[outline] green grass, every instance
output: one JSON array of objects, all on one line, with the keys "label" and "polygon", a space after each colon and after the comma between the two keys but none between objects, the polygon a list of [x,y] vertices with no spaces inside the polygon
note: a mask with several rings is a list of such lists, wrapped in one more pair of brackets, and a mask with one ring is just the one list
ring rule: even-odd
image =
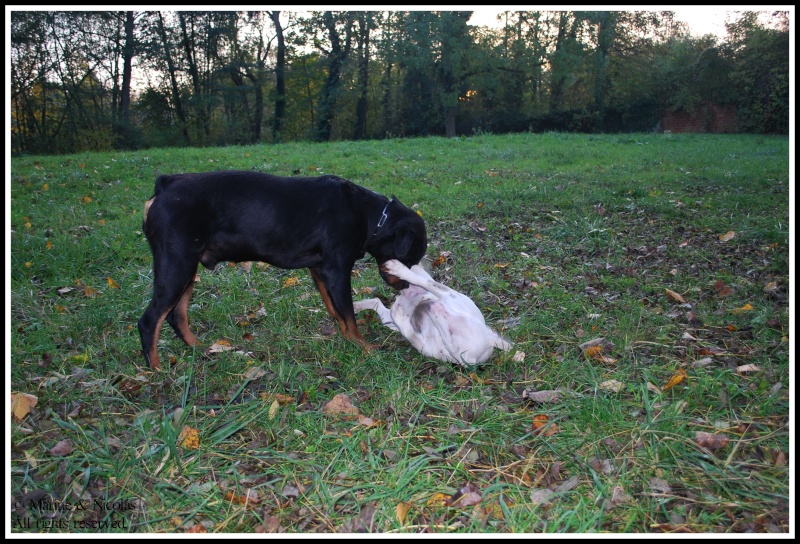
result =
[{"label": "green grass", "polygon": [[[111,532],[379,531],[384,532],[785,532],[789,530],[789,141],[781,137],[648,134],[620,135],[525,134],[521,135],[189,149],[14,158],[11,169],[11,391],[37,395],[38,402],[23,420],[11,419],[11,495],[13,532],[88,532],[92,522]],[[256,169],[283,175],[333,173],[403,201],[421,212],[430,232],[427,265],[437,279],[474,298],[489,322],[525,353],[524,363],[502,354],[473,371],[423,357],[370,315],[359,315],[363,335],[382,349],[366,353],[337,334],[307,271],[219,265],[215,271],[202,270],[188,314],[202,347],[188,349],[165,327],[159,349],[165,371],[152,374],[144,365],[135,324],[152,296],[151,254],[141,231],[142,207],[158,174],[227,168]],[[357,263],[353,295],[393,297],[368,259]],[[377,426],[324,414],[321,407],[342,392]],[[479,505],[444,506],[435,494],[453,495],[469,482],[481,497]],[[598,336],[611,341],[610,364],[587,358],[579,345]],[[726,446],[712,451],[694,442],[698,430],[728,437]],[[528,402],[522,392],[559,389],[562,396],[549,403]],[[186,425],[199,431],[199,449],[182,448],[177,435]],[[227,339],[239,352],[205,353],[218,339]],[[534,504],[530,492],[546,488],[557,493],[549,502]],[[689,379],[665,391],[664,386],[679,368]],[[549,417],[549,432],[533,432],[536,415]],[[71,442],[71,454],[51,451],[62,439]],[[88,508],[46,511],[59,502]],[[616,393],[600,386],[611,379],[620,383]],[[672,299],[665,289],[682,294],[685,304]],[[298,400],[274,404],[278,393]],[[406,517],[397,517],[399,503],[409,507]],[[741,365],[757,365],[756,372],[739,372]],[[443,253],[445,264],[430,266]]]}]

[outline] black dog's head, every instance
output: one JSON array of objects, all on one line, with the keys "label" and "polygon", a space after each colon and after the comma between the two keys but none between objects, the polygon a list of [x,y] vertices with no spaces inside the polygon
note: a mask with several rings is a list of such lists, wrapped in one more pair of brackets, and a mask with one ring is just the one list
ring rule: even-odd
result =
[{"label": "black dog's head", "polygon": [[417,213],[404,205],[393,196],[386,207],[386,217],[385,224],[378,228],[373,239],[367,244],[367,250],[376,260],[380,268],[380,274],[384,281],[395,289],[401,290],[408,287],[408,283],[384,272],[382,264],[391,259],[396,259],[408,267],[419,263],[426,253],[427,247],[427,233],[424,221]]}]

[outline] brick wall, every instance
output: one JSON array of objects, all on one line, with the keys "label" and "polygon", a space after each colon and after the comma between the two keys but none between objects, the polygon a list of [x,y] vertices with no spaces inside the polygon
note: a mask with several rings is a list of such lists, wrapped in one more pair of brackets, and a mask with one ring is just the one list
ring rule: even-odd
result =
[{"label": "brick wall", "polygon": [[738,118],[735,104],[720,105],[712,103],[706,103],[695,108],[694,112],[681,109],[674,112],[667,112],[662,115],[660,122],[661,131],[680,132],[732,133],[738,131]]}]

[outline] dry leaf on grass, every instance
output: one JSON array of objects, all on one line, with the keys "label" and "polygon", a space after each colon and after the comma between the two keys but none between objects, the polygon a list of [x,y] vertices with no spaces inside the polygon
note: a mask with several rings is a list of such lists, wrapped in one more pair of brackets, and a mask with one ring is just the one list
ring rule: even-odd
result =
[{"label": "dry leaf on grass", "polygon": [[526,389],[522,394],[522,398],[535,402],[543,403],[552,402],[557,402],[561,400],[561,390],[532,391]]},{"label": "dry leaf on grass", "polygon": [[11,393],[11,411],[17,420],[22,420],[27,416],[32,408],[37,404],[38,400],[36,396],[24,393]]},{"label": "dry leaf on grass", "polygon": [[681,383],[688,378],[687,373],[685,369],[679,369],[675,371],[675,372],[664,386],[662,391],[666,391],[671,388]]},{"label": "dry leaf on grass", "polygon": [[465,507],[474,505],[479,503],[482,501],[482,497],[476,485],[472,483],[467,483],[455,494],[449,499],[448,506],[457,507]]},{"label": "dry leaf on grass", "polygon": [[674,300],[680,303],[686,303],[686,301],[684,297],[680,294],[676,292],[669,289],[665,289],[667,295]]},{"label": "dry leaf on grass", "polygon": [[542,435],[548,437],[560,432],[559,426],[554,423],[550,423],[549,417],[544,414],[538,414],[533,417],[532,429],[534,435]]},{"label": "dry leaf on grass", "polygon": [[530,494],[531,502],[535,505],[543,504],[553,499],[555,492],[549,489],[545,488],[541,488],[537,489],[533,489]]},{"label": "dry leaf on grass", "polygon": [[718,236],[720,241],[726,242],[732,239],[737,235],[734,231],[728,231],[727,233]]},{"label": "dry leaf on grass", "polygon": [[606,380],[608,381],[601,382],[598,386],[600,389],[609,391],[618,392],[622,390],[625,386],[625,384],[616,380]]},{"label": "dry leaf on grass", "polygon": [[737,367],[736,369],[737,373],[741,373],[739,374],[746,373],[757,372],[761,370],[757,365],[751,364],[745,364],[747,365],[742,365]]},{"label": "dry leaf on grass", "polygon": [[70,441],[65,439],[58,442],[50,451],[51,454],[55,456],[66,456],[72,453],[74,449]]},{"label": "dry leaf on grass", "polygon": [[218,353],[233,350],[234,348],[230,343],[230,342],[224,339],[220,339],[209,347],[206,353],[209,354],[214,353]]},{"label": "dry leaf on grass", "polygon": [[354,406],[352,404],[348,396],[343,394],[337,394],[333,399],[325,404],[322,410],[325,415],[342,415],[351,416],[358,415],[358,409]]},{"label": "dry leaf on grass", "polygon": [[712,451],[720,449],[726,446],[729,442],[729,437],[723,434],[716,434],[699,431],[695,432],[695,442],[699,445],[707,449]]},{"label": "dry leaf on grass", "polygon": [[199,430],[192,428],[187,425],[182,428],[177,440],[177,445],[185,449],[193,450],[199,448]]},{"label": "dry leaf on grass", "polygon": [[754,310],[754,307],[750,304],[748,303],[743,306],[742,307],[729,310],[731,313],[735,314],[739,314],[750,311]]},{"label": "dry leaf on grass", "polygon": [[401,525],[405,524],[408,513],[412,507],[412,503],[402,501],[397,504],[396,509],[396,516],[398,521]]}]

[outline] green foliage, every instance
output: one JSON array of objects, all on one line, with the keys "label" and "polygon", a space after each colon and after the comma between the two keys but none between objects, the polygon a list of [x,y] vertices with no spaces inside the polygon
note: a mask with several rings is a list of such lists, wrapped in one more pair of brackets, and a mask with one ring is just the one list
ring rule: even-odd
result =
[{"label": "green foliage", "polygon": [[730,54],[735,63],[730,76],[731,85],[737,89],[735,98],[738,105],[743,128],[750,132],[787,134],[789,129],[789,99],[790,95],[789,76],[789,32],[765,28],[753,17],[744,17],[741,22],[731,25],[729,31],[736,37],[729,45]]},{"label": "green foliage", "polygon": [[[738,105],[743,131],[787,134],[789,113],[789,35],[786,17],[767,24],[750,11],[728,26],[729,38],[720,42],[714,37],[690,38],[672,19],[672,12],[520,11],[502,13],[503,27],[496,29],[469,26],[470,11],[417,11],[369,12],[371,24],[365,25],[364,12],[282,12],[285,42],[285,109],[277,109],[275,25],[268,12],[204,11],[154,12],[57,12],[11,11],[11,145],[14,154],[190,145],[246,144],[276,140],[336,140],[371,137],[520,132],[533,128],[598,132],[651,130],[665,111],[687,109],[710,102]],[[272,134],[279,110],[281,135]],[[123,74],[133,65],[135,85]]]}]

